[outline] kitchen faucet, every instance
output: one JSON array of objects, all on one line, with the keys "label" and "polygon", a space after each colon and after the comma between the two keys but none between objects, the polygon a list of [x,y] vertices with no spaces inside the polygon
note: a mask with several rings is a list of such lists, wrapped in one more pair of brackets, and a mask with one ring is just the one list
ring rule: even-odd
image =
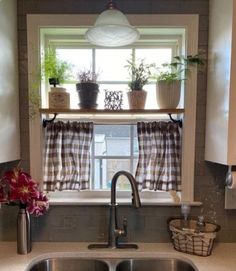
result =
[{"label": "kitchen faucet", "polygon": [[127,177],[127,178],[130,183],[132,191],[132,204],[137,208],[141,206],[140,199],[138,191],[136,182],[134,178],[129,172],[125,171],[118,171],[113,177],[111,183],[111,193],[110,214],[109,224],[108,239],[108,243],[104,244],[92,244],[88,246],[89,249],[104,248],[113,248],[111,249],[120,248],[131,248],[136,249],[139,247],[135,244],[123,243],[119,243],[119,237],[122,237],[127,235],[127,219],[123,219],[123,229],[118,228],[117,217],[117,206],[118,206],[116,202],[116,187],[118,178],[123,175]]}]

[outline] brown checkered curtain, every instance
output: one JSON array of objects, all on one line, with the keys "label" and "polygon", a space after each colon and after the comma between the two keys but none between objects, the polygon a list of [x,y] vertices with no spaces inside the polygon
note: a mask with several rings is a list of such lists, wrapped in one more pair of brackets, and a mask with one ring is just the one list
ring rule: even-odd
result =
[{"label": "brown checkered curtain", "polygon": [[145,189],[154,190],[161,190],[166,191],[173,190],[177,191],[181,190],[181,161],[180,157],[181,145],[181,139],[178,124],[171,122],[138,122],[137,126],[139,149],[139,158],[135,177],[138,185],[139,190]]},{"label": "brown checkered curtain", "polygon": [[68,122],[66,123],[59,121],[47,125],[45,133],[44,180],[44,188],[46,191],[63,190],[83,190],[89,188],[90,170],[90,148],[93,132],[93,123],[89,122]]}]

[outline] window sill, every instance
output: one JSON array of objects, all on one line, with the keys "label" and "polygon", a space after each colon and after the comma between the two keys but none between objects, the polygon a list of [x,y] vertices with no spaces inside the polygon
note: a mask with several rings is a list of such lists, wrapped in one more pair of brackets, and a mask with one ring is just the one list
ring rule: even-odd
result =
[{"label": "window sill", "polygon": [[[66,206],[71,206],[78,205],[85,206],[83,205],[90,206],[106,206],[110,204],[110,191],[98,191],[100,192],[87,191],[79,192],[49,192],[49,201],[50,205],[59,206],[59,205]],[[148,191],[140,193],[140,198],[142,206],[179,206],[182,204],[179,202],[175,202],[169,193],[163,192],[151,192]],[[123,192],[117,191],[117,203],[120,205],[131,205],[131,199],[130,192],[127,191]],[[194,202],[188,202],[192,206],[200,206],[203,204],[200,202]]]}]

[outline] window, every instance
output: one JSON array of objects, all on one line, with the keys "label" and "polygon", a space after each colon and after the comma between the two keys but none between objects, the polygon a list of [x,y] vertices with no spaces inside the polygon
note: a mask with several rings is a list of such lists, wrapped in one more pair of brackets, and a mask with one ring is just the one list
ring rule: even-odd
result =
[{"label": "window", "polygon": [[[116,90],[122,91],[123,97],[123,104],[122,108],[127,109],[128,107],[126,96],[128,90],[129,74],[126,68],[127,60],[139,61],[143,59],[145,63],[154,63],[159,68],[161,64],[170,62],[174,56],[181,50],[182,38],[182,29],[179,29],[178,35],[169,33],[166,37],[159,38],[158,29],[153,33],[149,35],[149,40],[122,48],[101,48],[92,46],[84,40],[71,42],[68,36],[66,30],[60,30],[65,34],[59,36],[50,34],[45,35],[45,47],[49,45],[54,47],[59,58],[67,61],[71,64],[73,76],[71,80],[63,85],[70,94],[70,108],[78,109],[78,96],[75,90],[75,85],[78,81],[77,74],[80,71],[91,69],[99,74],[98,81],[100,91],[98,98],[98,108],[104,108],[105,90]],[[125,170],[135,175],[138,155],[137,130],[137,125],[114,125],[111,120],[104,125],[96,125],[95,121],[93,142],[91,152],[91,173],[90,190],[109,190],[112,177],[118,170]],[[149,84],[144,87],[148,92],[146,108],[153,109],[157,107],[156,98],[156,84],[155,79],[151,79]],[[130,187],[125,177],[120,177],[118,190],[129,190]],[[46,98],[49,87],[48,82],[44,82],[45,86]],[[50,29],[42,29],[41,31],[46,33],[50,32]],[[144,34],[149,30],[151,29],[142,29]],[[47,99],[41,102],[47,104]],[[87,29],[81,29],[82,32]]]},{"label": "window", "polygon": [[[180,45],[181,36],[174,36],[174,40],[163,43],[154,34],[151,42],[147,41],[141,45],[138,44],[127,48],[119,49],[107,49],[95,48],[88,44],[86,45],[74,42],[73,46],[65,33],[63,36],[63,41],[60,35],[60,41],[56,41],[56,37],[49,35],[47,37],[45,46],[53,46],[56,50],[58,56],[63,60],[65,60],[71,63],[73,77],[71,81],[65,83],[64,86],[70,94],[70,108],[74,109],[78,109],[78,96],[75,90],[75,85],[78,81],[77,75],[79,71],[91,69],[99,74],[98,79],[99,88],[100,90],[98,98],[98,108],[100,109],[104,108],[105,90],[117,90],[123,92],[123,109],[128,109],[128,103],[125,95],[128,90],[128,84],[130,77],[126,68],[127,60],[133,59],[133,61],[137,61],[144,59],[145,63],[155,63],[157,67],[164,63],[170,62],[173,56],[180,54],[181,44]],[[147,96],[146,109],[152,109],[157,108],[155,89],[156,86],[155,79],[151,79],[149,84],[145,86],[145,90],[150,94]],[[44,89],[45,95],[41,96],[43,97],[42,104],[47,105],[48,98],[47,100],[49,85],[45,81],[41,89]]]},{"label": "window", "polygon": [[[137,163],[138,153],[137,134],[136,129],[137,129],[136,125],[109,125],[95,125],[94,130],[94,138],[92,148],[92,162],[91,188],[95,190],[100,189],[110,189],[111,181],[112,177],[117,171],[124,170],[131,172],[134,176]],[[129,190],[131,186],[127,185],[127,180],[121,176],[119,180],[118,189],[123,190]]]},{"label": "window", "polygon": [[[126,50],[128,55],[130,55],[130,50],[134,58],[145,55],[147,59],[152,59],[153,54],[153,50],[168,49],[172,57],[178,53],[195,54],[197,51],[198,15],[173,15],[169,16],[149,15],[131,15],[131,20],[134,25],[141,25],[141,38],[140,42],[132,47],[128,47],[120,49],[115,49],[118,55],[120,51]],[[94,48],[83,42],[83,27],[86,28],[93,21],[92,17],[80,15],[66,15],[66,20],[64,16],[61,22],[61,17],[56,15],[51,16],[41,15],[28,15],[28,36],[29,74],[33,71],[37,69],[38,57],[35,53],[35,49],[39,44],[46,45],[50,40],[61,54],[63,50],[82,50],[78,54],[84,66],[88,63],[85,59],[90,57],[92,65],[96,66],[96,61],[104,58],[104,53],[108,54],[109,49],[103,48]],[[193,73],[189,82],[186,82],[184,97],[182,97],[182,102],[185,110],[184,119],[183,137],[182,180],[183,187],[182,196],[183,200],[193,201],[193,191],[195,134],[196,93],[196,73]],[[42,157],[41,148],[42,144],[41,129],[41,120],[40,116],[30,123],[30,148],[31,174],[36,178],[40,179],[42,175]],[[103,88],[114,89],[118,88],[125,91],[127,80],[121,72],[117,73],[106,68],[106,61],[101,64],[105,66],[99,82]],[[47,90],[45,86],[41,92],[43,99],[43,107],[47,107]],[[62,30],[68,30],[67,38],[68,42],[65,42],[65,35],[59,31]],[[122,65],[122,56],[117,61],[117,67]],[[155,31],[156,41],[149,40]],[[149,88],[156,86],[154,81],[147,86]],[[100,177],[97,182],[100,186],[104,181]],[[101,157],[104,161],[108,162],[108,157]],[[95,189],[97,184],[94,181],[93,185]],[[94,153],[94,161],[96,160],[95,151]],[[41,35],[41,41],[37,40]],[[135,155],[131,159],[135,160]],[[70,82],[67,82],[69,88]],[[165,55],[160,53],[159,56]],[[62,24],[65,28],[61,28]],[[146,31],[146,35],[142,34]],[[96,123],[100,123],[99,119]],[[125,155],[121,158],[125,159]]]}]

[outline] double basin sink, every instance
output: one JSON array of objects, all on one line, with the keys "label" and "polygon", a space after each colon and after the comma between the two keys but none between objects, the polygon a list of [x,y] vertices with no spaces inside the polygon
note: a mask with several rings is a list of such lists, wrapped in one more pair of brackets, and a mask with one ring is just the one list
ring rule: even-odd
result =
[{"label": "double basin sink", "polygon": [[102,260],[92,259],[70,258],[52,258],[50,259],[46,259],[34,264],[28,271],[197,271],[197,269],[193,267],[193,265],[186,261],[178,259],[173,258],[139,259],[106,259]]}]

